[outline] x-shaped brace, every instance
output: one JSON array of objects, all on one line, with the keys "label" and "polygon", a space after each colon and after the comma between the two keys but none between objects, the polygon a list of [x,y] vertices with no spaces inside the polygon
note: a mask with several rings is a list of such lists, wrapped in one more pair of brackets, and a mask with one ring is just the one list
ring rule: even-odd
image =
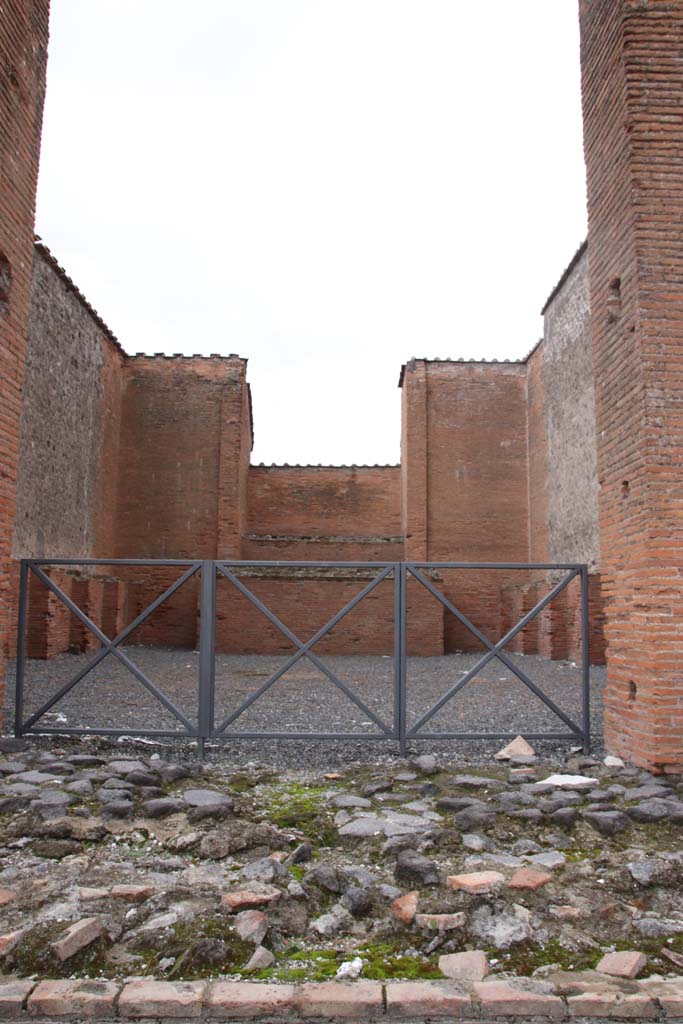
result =
[{"label": "x-shaped brace", "polygon": [[77,606],[45,572],[36,565],[31,564],[30,568],[52,593],[92,632],[102,645],[100,649],[90,661],[86,663],[72,679],[61,687],[50,699],[23,724],[22,729],[28,730],[74,687],[110,653],[120,660],[139,681],[184,727],[188,733],[194,735],[197,730],[186,717],[155,685],[118,646],[150,615],[166,600],[199,570],[202,562],[196,562],[173,584],[160,595],[112,640]]},{"label": "x-shaped brace", "polygon": [[448,702],[474,678],[493,658],[497,658],[574,732],[578,735],[582,734],[581,728],[539,688],[518,665],[502,649],[543,610],[578,574],[578,570],[573,570],[542,599],[510,630],[495,645],[415,567],[407,565],[407,570],[488,649],[487,653],[455,684],[440,698],[438,702],[423,715],[408,732],[408,737],[416,736],[421,728]]},{"label": "x-shaped brace", "polygon": [[306,642],[301,642],[298,637],[225,566],[219,564],[218,569],[251,603],[297,647],[297,651],[256,691],[223,721],[214,734],[221,734],[256,701],[264,694],[302,657],[306,657],[387,736],[393,736],[392,730],[342,681],[338,678],[312,650],[313,646],[336,626],[341,619],[349,612],[394,570],[392,566],[385,568],[333,617]]}]

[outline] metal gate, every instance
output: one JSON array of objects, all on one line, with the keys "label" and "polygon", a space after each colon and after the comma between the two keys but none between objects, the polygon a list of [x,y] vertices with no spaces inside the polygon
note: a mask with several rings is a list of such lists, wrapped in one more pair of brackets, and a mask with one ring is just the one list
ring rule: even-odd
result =
[{"label": "metal gate", "polygon": [[[399,562],[286,562],[231,560],[60,559],[56,560],[27,559],[21,561],[15,693],[15,734],[131,735],[131,729],[104,727],[56,727],[41,725],[39,721],[111,653],[179,723],[175,729],[134,729],[134,735],[149,737],[178,737],[195,738],[202,756],[205,742],[235,739],[352,739],[397,741],[401,755],[406,753],[408,741],[443,739],[460,740],[512,739],[513,732],[427,732],[424,727],[494,659],[498,660],[563,723],[567,731],[524,732],[529,739],[569,739],[580,742],[586,752],[590,747],[590,699],[588,573],[586,565],[531,563]],[[230,713],[217,721],[215,700],[216,628],[216,580],[226,581],[296,648],[273,674]],[[407,636],[410,622],[406,586],[412,577],[487,649],[477,662],[413,723],[407,723],[407,696],[409,688]],[[136,629],[198,573],[200,578],[199,615],[199,661],[195,723],[163,692],[121,647]],[[393,587],[393,678],[390,716],[379,716],[313,648],[372,593],[385,580]],[[581,590],[581,694],[576,722],[515,662],[505,648],[578,576]],[[101,644],[91,658],[35,711],[26,717],[24,711],[29,573],[34,575]],[[306,659],[375,726],[375,732],[242,731],[232,728],[241,716],[268,692],[301,659]],[[247,586],[239,572],[259,568],[292,570],[361,569],[374,573],[372,579],[307,640],[302,640]],[[110,638],[44,570],[50,567],[83,567],[117,566],[178,568],[180,576],[114,636]],[[450,568],[466,572],[485,570],[563,572],[562,578],[501,638],[494,643],[436,585],[431,575]]]}]

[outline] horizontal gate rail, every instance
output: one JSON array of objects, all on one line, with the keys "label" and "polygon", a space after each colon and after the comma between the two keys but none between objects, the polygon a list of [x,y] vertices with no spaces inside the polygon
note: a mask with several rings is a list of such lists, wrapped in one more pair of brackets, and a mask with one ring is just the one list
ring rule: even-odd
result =
[{"label": "horizontal gate rail", "polygon": [[[409,740],[503,740],[516,734],[494,730],[474,732],[429,732],[424,729],[492,660],[497,659],[570,730],[524,732],[529,739],[580,740],[586,752],[590,747],[590,687],[588,567],[580,563],[454,562],[327,562],[226,559],[81,559],[25,559],[21,561],[16,674],[15,734],[131,735],[131,729],[40,726],[40,720],[82,681],[111,653],[177,721],[182,729],[135,729],[134,735],[153,737],[193,737],[203,754],[205,740],[256,739],[331,739],[396,740],[405,755]],[[226,581],[296,648],[270,677],[217,724],[215,719],[216,589],[218,579]],[[196,726],[120,647],[144,621],[198,573],[200,577],[199,661]],[[391,722],[386,722],[312,649],[385,580],[393,582],[393,710]],[[407,584],[411,577],[465,627],[486,649],[476,663],[409,727],[407,720],[408,661],[407,638],[409,619]],[[575,578],[581,582],[581,719],[575,722],[504,650]],[[102,645],[91,658],[32,715],[24,718],[28,592],[28,574],[33,574]],[[301,659],[306,659],[377,728],[375,732],[234,731],[231,727]],[[321,628],[304,642],[242,581],[246,570],[264,568],[289,570],[354,569],[377,573]],[[185,571],[112,639],[47,575],[46,567],[114,566],[177,568]],[[495,643],[435,584],[433,576],[444,570],[522,570],[565,574],[520,620]]]}]

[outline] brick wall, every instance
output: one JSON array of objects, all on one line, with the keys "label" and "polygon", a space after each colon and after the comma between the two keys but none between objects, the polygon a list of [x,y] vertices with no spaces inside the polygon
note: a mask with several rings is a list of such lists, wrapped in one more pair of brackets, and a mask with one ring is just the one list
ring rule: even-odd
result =
[{"label": "brick wall", "polygon": [[100,378],[100,395],[98,412],[99,428],[96,475],[97,483],[97,501],[95,507],[94,531],[95,541],[94,553],[96,557],[113,557],[117,547],[117,507],[119,488],[120,438],[121,432],[124,365],[125,358],[119,348],[105,341],[103,348],[103,361]]},{"label": "brick wall", "polygon": [[[99,640],[36,575],[30,572],[28,576],[27,629],[26,653],[29,658],[46,659],[65,652],[78,653],[97,650],[100,646]],[[113,638],[127,622],[126,616],[129,586],[127,581],[102,573],[86,575],[76,569],[50,568],[45,569],[51,580],[107,635]]]},{"label": "brick wall", "polygon": [[[392,561],[404,558],[403,529],[407,529],[407,557],[440,560],[522,561],[548,556],[550,515],[555,497],[549,483],[549,390],[556,424],[580,384],[556,373],[542,343],[524,365],[413,361],[403,370],[403,462],[401,467],[248,466],[253,431],[245,361],[238,358],[126,357],[102,321],[46,250],[38,248],[35,272],[35,349],[34,396],[24,409],[31,430],[37,429],[31,409],[47,409],[63,454],[76,454],[65,478],[93,498],[89,503],[72,496],[50,460],[44,439],[38,445],[43,473],[36,473],[27,457],[25,494],[57,492],[55,526],[47,514],[35,520],[49,529],[48,554],[149,557],[223,557],[284,560]],[[443,591],[488,635],[496,639],[532,601],[538,581],[517,572],[443,572]],[[77,582],[91,611],[114,627],[130,620],[178,576],[179,570],[130,569],[120,584],[110,584],[105,567],[102,581]],[[197,585],[193,580],[136,632],[133,641],[191,648],[196,642]],[[514,642],[517,649],[569,657],[572,615],[555,607]],[[299,581],[279,582],[272,591],[281,608],[296,616],[308,606]],[[57,617],[42,617],[52,635],[45,639],[45,651],[90,646],[93,638],[78,639],[78,623],[62,647]],[[447,650],[479,649],[479,643],[451,616],[445,615]],[[434,602],[424,650],[433,653],[442,635],[441,610]],[[55,388],[42,370],[49,345],[62,354]],[[79,510],[83,543],[75,546],[68,537],[68,511]],[[347,622],[334,643],[363,648],[364,625],[353,639]],[[321,606],[336,611],[347,590],[328,586]],[[562,308],[577,283],[566,275],[552,300]],[[91,418],[85,432],[69,416],[82,405]],[[98,436],[97,451],[88,445],[78,458],[86,436]],[[75,358],[77,371],[66,375],[62,367]],[[38,549],[28,544],[16,554],[36,554]],[[562,486],[571,493],[571,472]]]},{"label": "brick wall", "polygon": [[[233,368],[234,377],[223,387],[220,407],[219,472],[217,502],[216,551],[220,557],[240,557],[242,548],[242,536],[246,523],[246,490],[249,462],[252,445],[251,407],[248,386],[246,382],[246,361],[234,357],[236,362]],[[205,443],[210,444],[211,438],[207,435]],[[201,439],[195,437],[195,443]]]},{"label": "brick wall", "polygon": [[385,561],[400,560],[403,554],[400,502],[400,470],[398,466],[369,467],[264,466],[250,468],[248,479],[248,526],[243,541],[243,557],[266,560],[356,561]]},{"label": "brick wall", "polygon": [[[196,614],[199,598],[199,580],[196,574],[169,598],[136,629],[129,639],[132,644],[179,648],[192,650],[196,648],[198,640],[198,628]],[[171,567],[149,566],[131,568],[126,571],[125,577],[129,582],[124,595],[126,602],[126,623],[131,622],[182,575],[186,567]]]},{"label": "brick wall", "polygon": [[550,562],[550,553],[548,513],[549,513],[548,472],[549,454],[548,450],[546,397],[544,383],[544,346],[542,340],[531,353],[527,361],[527,420],[528,442],[528,516],[529,562]]},{"label": "brick wall", "polygon": [[[241,582],[257,597],[303,642],[307,641],[370,582],[373,574],[365,570],[307,570],[267,570],[240,573]],[[314,647],[315,653],[392,655],[394,641],[394,601],[393,580],[383,580],[323,638]],[[216,642],[218,651],[233,653],[291,654],[296,650],[291,642],[270,622],[227,580],[220,580],[217,591],[217,613]],[[407,641],[408,653],[415,655],[437,655],[443,652],[443,613],[437,602],[420,587],[411,587],[408,598],[409,626]]]},{"label": "brick wall", "polygon": [[[527,628],[521,631],[508,646],[508,650],[531,654],[537,654],[556,660],[570,660],[580,663],[582,656],[580,583],[577,578],[534,618]],[[524,615],[549,593],[552,588],[562,578],[561,574],[548,574],[519,584],[512,584],[502,587],[500,593],[500,612],[501,630],[503,634],[516,625]],[[591,665],[605,664],[604,609],[600,575],[592,572],[589,576],[589,648]]]},{"label": "brick wall", "polygon": [[10,625],[12,594],[16,586],[17,571],[11,560],[19,444],[19,427],[27,345],[36,186],[38,169],[47,54],[49,0],[7,0],[3,5],[0,20],[0,707]]},{"label": "brick wall", "polygon": [[[214,558],[220,555],[240,557],[240,478],[250,445],[250,425],[245,426],[246,361],[236,357],[136,357],[126,359],[123,371],[124,386],[119,456],[116,548],[118,557],[163,558]],[[198,585],[194,578],[165,602],[135,633],[134,642],[186,648],[195,647]],[[127,574],[134,584],[134,599],[129,600],[130,619],[148,605],[181,574],[181,570],[140,568]]]},{"label": "brick wall", "polygon": [[401,390],[401,524],[406,558],[415,561],[426,561],[428,556],[428,398],[426,361],[412,359],[402,368],[399,383]]},{"label": "brick wall", "polygon": [[234,356],[228,359],[195,357],[134,357],[125,361],[120,450],[116,546],[118,557],[175,558],[217,557],[219,520],[224,545],[232,546],[239,523],[237,496],[242,432],[240,418],[246,367],[245,361]]},{"label": "brick wall", "polygon": [[683,89],[683,4],[678,0],[645,3],[628,0],[580,0],[582,82],[589,225],[589,273],[597,420],[601,562],[606,603],[609,683],[605,694],[606,740],[610,748],[654,769],[680,771],[683,764],[682,614],[683,490],[680,483],[683,445],[683,317],[680,302],[683,285],[683,129],[679,102]]},{"label": "brick wall", "polygon": [[[407,505],[404,511],[407,555],[432,561],[528,561],[526,368],[523,363],[495,364],[414,360],[406,365],[402,378],[404,411],[417,413],[417,427],[405,424],[403,434],[402,465]],[[500,587],[510,580],[506,572],[469,571],[444,571],[443,592],[486,634],[497,638],[500,627]],[[451,615],[446,616],[446,650],[480,650],[481,644]]]}]

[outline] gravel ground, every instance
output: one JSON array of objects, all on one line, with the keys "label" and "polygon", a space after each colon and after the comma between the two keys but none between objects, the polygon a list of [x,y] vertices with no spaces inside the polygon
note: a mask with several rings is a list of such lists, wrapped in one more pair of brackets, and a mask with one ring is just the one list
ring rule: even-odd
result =
[{"label": "gravel ground", "polygon": [[[350,732],[363,734],[369,739],[293,740],[235,739],[207,746],[208,757],[228,763],[260,762],[288,767],[338,767],[353,761],[388,761],[398,756],[397,742],[370,738],[379,731],[367,714],[348,699],[311,663],[302,658],[229,728],[238,732]],[[116,658],[109,656],[39,721],[50,728],[66,727],[111,728],[127,730],[183,728]],[[568,731],[561,721],[496,659],[430,720],[424,731],[522,732]],[[125,652],[194,725],[197,713],[198,656],[196,652],[130,646]],[[383,721],[391,726],[393,715],[393,658],[374,656],[325,656],[324,663]],[[478,660],[475,654],[455,654],[441,657],[408,659],[406,715],[409,728]],[[267,681],[283,660],[275,657],[218,655],[216,661],[216,723],[221,723]],[[537,656],[512,655],[513,660],[569,716],[580,723],[581,669],[571,662],[553,662]],[[28,661],[25,691],[25,719],[36,710],[93,656],[62,654],[48,661]],[[487,758],[502,744],[498,741],[410,740],[409,752],[447,753],[451,762],[464,764]],[[604,668],[591,669],[591,716],[594,751],[602,751],[602,692]],[[6,678],[5,722],[11,724],[14,713],[14,665],[9,665]],[[571,740],[532,741],[539,753],[569,748]],[[160,740],[160,744],[195,750],[184,741]]]}]

